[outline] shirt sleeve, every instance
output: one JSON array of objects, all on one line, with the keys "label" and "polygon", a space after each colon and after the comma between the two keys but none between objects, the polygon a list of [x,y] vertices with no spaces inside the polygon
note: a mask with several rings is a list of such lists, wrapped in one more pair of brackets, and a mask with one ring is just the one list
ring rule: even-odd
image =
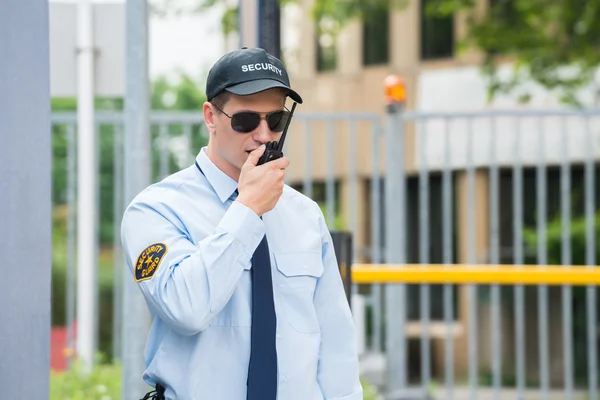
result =
[{"label": "shirt sleeve", "polygon": [[159,317],[174,330],[184,335],[192,335],[205,329],[213,317],[221,311],[231,297],[244,270],[250,268],[252,255],[265,233],[265,228],[261,219],[250,209],[238,202],[233,202],[211,235],[198,242],[192,242],[181,222],[171,207],[165,207],[152,202],[136,201],[129,206],[124,214],[121,228],[123,249],[127,264],[152,314]]},{"label": "shirt sleeve", "polygon": [[316,204],[321,229],[322,245],[322,260],[324,268],[323,274],[318,280],[315,292],[314,303],[321,330],[321,343],[318,367],[318,380],[325,400],[363,400],[363,391],[359,374],[359,364],[356,340],[355,326],[343,285],[330,233],[326,225],[322,212]]}]

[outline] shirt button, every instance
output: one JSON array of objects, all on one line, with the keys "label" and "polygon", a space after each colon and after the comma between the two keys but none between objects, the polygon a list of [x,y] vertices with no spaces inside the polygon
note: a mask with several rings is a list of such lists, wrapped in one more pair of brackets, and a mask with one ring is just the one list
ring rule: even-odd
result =
[{"label": "shirt button", "polygon": [[281,334],[276,334],[277,339],[281,339]]}]

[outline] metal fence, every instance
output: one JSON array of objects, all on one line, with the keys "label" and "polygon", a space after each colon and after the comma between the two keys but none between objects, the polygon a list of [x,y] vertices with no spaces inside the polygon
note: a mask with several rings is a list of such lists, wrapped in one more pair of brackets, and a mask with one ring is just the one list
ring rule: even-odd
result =
[{"label": "metal fence", "polygon": [[[98,308],[97,344],[109,356],[120,358],[122,349],[121,340],[123,313],[122,300],[122,273],[124,266],[120,240],[120,226],[121,216],[126,206],[124,198],[124,158],[128,156],[124,151],[124,117],[122,113],[106,112],[96,114],[97,183],[96,196],[98,209],[88,211],[95,214],[98,228],[96,236],[99,271],[98,279],[99,295],[104,301],[103,308],[107,303],[111,305],[110,310]],[[56,324],[64,323],[67,327],[67,349],[74,349],[74,332],[76,284],[76,255],[77,139],[77,114],[66,112],[55,112],[52,116],[53,154],[54,158],[53,193],[54,213],[59,222],[55,224],[54,266],[55,294],[52,299],[59,305],[65,304],[64,314],[59,310],[53,310]],[[157,181],[193,162],[196,150],[208,140],[201,115],[189,113],[165,113],[155,112],[151,117],[152,155],[152,180]],[[110,281],[110,295],[103,298],[102,281]],[[103,258],[103,248],[113,253],[111,259]],[[64,293],[58,285],[64,281]],[[64,230],[59,230],[60,223],[64,223]],[[107,268],[107,264],[112,264],[112,271]],[[106,326],[111,327],[111,332],[106,332]],[[105,317],[108,313],[110,320]]]},{"label": "metal fence", "polygon": [[[400,174],[393,169],[386,169],[386,184],[398,185],[384,189],[402,199],[388,199],[384,222],[393,221],[405,234],[393,233],[400,250],[383,253],[395,257],[387,262],[431,264],[489,264],[492,269],[496,264],[585,265],[592,267],[596,264],[597,196],[598,185],[596,171],[600,111],[497,111],[457,114],[410,113],[399,110],[387,116],[389,124],[385,138],[395,140],[407,151],[397,151],[396,157],[412,157]],[[432,379],[432,342],[444,342],[438,377],[444,384],[444,398],[466,398],[453,389],[466,377],[468,398],[486,398],[478,387],[491,386],[493,398],[512,396],[501,388],[516,388],[517,398],[525,398],[526,389],[539,388],[532,398],[548,398],[559,388],[558,398],[575,398],[576,388],[587,388],[589,398],[597,398],[598,319],[595,287],[591,286],[580,292],[567,285],[561,287],[560,298],[545,285],[540,285],[535,294],[518,284],[511,290],[501,290],[499,285],[484,286],[468,285],[466,290],[447,284],[442,287],[425,285],[397,287],[396,307],[407,307],[404,311],[385,314],[394,319],[395,331],[385,330],[389,336],[400,330],[406,334],[401,338],[387,339],[386,343],[407,342],[408,321],[419,321],[420,330],[411,347],[419,354],[412,359],[410,349],[397,344],[393,353],[387,352],[389,365],[388,382],[392,390],[409,386],[410,372],[421,369],[412,382],[428,389]],[[435,289],[441,314],[432,319],[432,296]],[[434,327],[435,319],[443,324]]]},{"label": "metal fence", "polygon": [[[438,114],[409,112],[393,107],[382,117],[376,114],[297,114],[285,148],[292,160],[288,182],[322,204],[330,229],[347,229],[354,234],[354,261],[370,263],[417,263],[426,268],[431,264],[482,264],[549,265],[596,265],[598,190],[597,164],[600,111],[496,111]],[[506,398],[505,388],[515,388],[520,399],[533,390],[535,396],[547,399],[558,389],[558,397],[569,399],[584,390],[592,400],[597,398],[598,321],[596,287],[590,286],[581,291],[564,285],[558,294],[544,284],[533,289],[518,285],[508,290],[498,285],[478,285],[357,284],[352,288],[356,298],[365,297],[368,320],[360,328],[367,338],[364,357],[379,353],[386,354],[388,368],[383,390],[393,391],[415,385],[428,391],[435,382],[443,382],[443,399],[482,398],[488,386],[495,398]],[[114,248],[114,272],[122,269],[118,226],[123,205],[122,114],[98,114],[100,220],[112,222],[100,226],[98,242]],[[207,141],[200,113],[152,113],[151,118],[153,142],[153,176],[156,181],[191,163],[199,147]],[[55,145],[55,156],[61,158],[64,169],[55,171],[55,185],[65,179],[55,194],[55,203],[67,204],[66,267],[67,285],[66,322],[73,322],[74,292],[76,134],[74,114],[53,114],[54,142],[65,142],[62,150]],[[121,273],[114,273],[112,352],[120,355]]]}]

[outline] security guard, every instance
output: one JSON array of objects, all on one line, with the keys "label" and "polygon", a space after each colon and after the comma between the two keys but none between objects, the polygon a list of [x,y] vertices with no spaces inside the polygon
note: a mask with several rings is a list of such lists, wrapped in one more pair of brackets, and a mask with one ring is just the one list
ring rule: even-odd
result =
[{"label": "security guard", "polygon": [[354,324],[345,295],[330,235],[320,208],[314,201],[284,184],[285,170],[289,163],[286,156],[257,166],[267,142],[278,140],[285,124],[291,116],[285,104],[288,97],[301,104],[302,97],[290,87],[288,75],[281,61],[261,49],[244,48],[224,55],[210,70],[206,87],[207,101],[203,106],[204,120],[210,135],[208,146],[200,150],[194,164],[145,189],[127,206],[122,223],[122,240],[128,265],[154,319],[147,338],[145,382],[157,388],[154,397],[172,400],[358,400],[363,398],[360,381]]}]

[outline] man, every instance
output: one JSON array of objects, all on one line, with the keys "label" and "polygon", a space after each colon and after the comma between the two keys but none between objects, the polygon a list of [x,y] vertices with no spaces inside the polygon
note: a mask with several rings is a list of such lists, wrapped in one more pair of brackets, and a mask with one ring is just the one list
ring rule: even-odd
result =
[{"label": "man", "polygon": [[315,202],[284,184],[285,170],[290,161],[284,157],[257,166],[267,142],[278,140],[290,114],[285,105],[288,96],[297,103],[303,103],[300,95],[290,87],[288,75],[281,61],[262,50],[244,48],[224,55],[210,70],[206,87],[207,101],[202,108],[209,135],[208,146],[201,149],[194,164],[147,188],[135,198],[126,210],[122,224],[122,239],[128,266],[148,305],[154,320],[147,339],[145,380],[170,400],[357,400],[362,398],[353,321],[345,295],[330,235],[322,214]]}]

